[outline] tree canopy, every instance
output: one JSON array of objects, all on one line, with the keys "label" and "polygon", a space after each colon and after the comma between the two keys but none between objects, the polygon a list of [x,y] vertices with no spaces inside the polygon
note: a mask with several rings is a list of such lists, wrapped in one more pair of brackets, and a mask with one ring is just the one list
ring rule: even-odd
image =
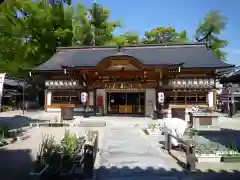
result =
[{"label": "tree canopy", "polygon": [[[55,52],[57,47],[103,45],[120,45],[143,44],[179,43],[189,42],[186,29],[179,32],[173,27],[167,27],[159,26],[145,32],[143,37],[139,36],[138,32],[131,31],[118,35],[115,34],[115,30],[122,27],[120,20],[110,20],[110,10],[97,3],[93,3],[89,8],[81,3],[74,6],[71,4],[71,0],[8,0],[0,3],[0,69],[10,74],[17,76],[22,76],[26,75],[27,69],[32,68],[48,60]],[[226,25],[226,19],[218,12],[213,11],[207,14],[204,20],[200,25],[196,32],[196,37],[200,38],[204,36],[211,30],[211,33],[208,40],[203,40],[210,42],[212,50],[221,58],[225,58],[226,54],[220,49],[226,46],[227,41],[223,40],[218,37]]]},{"label": "tree canopy", "polygon": [[223,51],[222,52],[222,48],[226,47],[228,43],[228,41],[220,38],[219,36],[221,33],[225,28],[227,23],[227,19],[218,11],[209,11],[211,12],[207,13],[203,21],[200,25],[196,31],[196,38],[198,41],[202,41],[208,43],[209,43],[209,47],[223,60],[226,60],[226,57],[227,53]]}]

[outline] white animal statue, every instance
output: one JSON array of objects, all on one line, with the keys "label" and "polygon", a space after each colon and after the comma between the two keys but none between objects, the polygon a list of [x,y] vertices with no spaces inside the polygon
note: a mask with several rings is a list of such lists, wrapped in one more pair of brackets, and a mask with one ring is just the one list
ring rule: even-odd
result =
[{"label": "white animal statue", "polygon": [[[187,121],[183,120],[179,118],[166,118],[164,121],[164,127],[165,129],[169,129],[171,132],[171,134],[177,137],[182,138],[187,128]],[[178,142],[175,138],[171,138],[172,142],[173,147],[174,146],[178,146],[179,144]]]}]

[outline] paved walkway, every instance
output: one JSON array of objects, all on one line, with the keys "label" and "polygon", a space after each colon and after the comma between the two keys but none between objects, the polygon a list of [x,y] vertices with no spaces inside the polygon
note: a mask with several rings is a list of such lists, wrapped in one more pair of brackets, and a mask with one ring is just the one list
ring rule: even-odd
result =
[{"label": "paved walkway", "polygon": [[99,170],[97,174],[97,179],[102,180],[113,179],[115,180],[120,179],[125,180],[125,179],[129,180],[138,178],[139,179],[149,179],[153,180],[161,178],[169,180],[173,180],[178,179],[179,176],[184,176],[184,173],[178,172],[177,174],[172,168],[176,165],[172,159],[163,152],[152,147],[146,137],[140,132],[139,128],[128,126],[123,126],[115,127],[110,125],[110,126],[106,128],[103,144],[100,156],[100,166]]}]

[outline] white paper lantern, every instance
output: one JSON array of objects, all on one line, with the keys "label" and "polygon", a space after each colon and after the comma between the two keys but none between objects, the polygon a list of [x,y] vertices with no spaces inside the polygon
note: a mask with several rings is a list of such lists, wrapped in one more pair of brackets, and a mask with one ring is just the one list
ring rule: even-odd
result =
[{"label": "white paper lantern", "polygon": [[198,83],[197,79],[194,79],[193,83],[194,85],[198,85]]},{"label": "white paper lantern", "polygon": [[45,81],[45,86],[49,86],[50,85],[49,81]]},{"label": "white paper lantern", "polygon": [[215,82],[214,79],[210,79],[210,85],[214,85]]},{"label": "white paper lantern", "polygon": [[164,93],[163,92],[159,92],[158,95],[158,101],[159,103],[163,103],[164,101]]},{"label": "white paper lantern", "polygon": [[209,80],[207,79],[204,80],[204,85],[209,85]]},{"label": "white paper lantern", "polygon": [[181,80],[177,80],[177,85],[181,85],[182,84]]},{"label": "white paper lantern", "polygon": [[62,86],[63,86],[63,81],[61,81],[63,80],[59,81],[59,85]]},{"label": "white paper lantern", "polygon": [[87,99],[87,93],[86,92],[82,92],[81,95],[81,102],[86,103]]},{"label": "white paper lantern", "polygon": [[184,85],[186,85],[186,80],[183,80],[182,83]]},{"label": "white paper lantern", "polygon": [[192,80],[190,79],[188,80],[187,81],[187,85],[192,85]]}]

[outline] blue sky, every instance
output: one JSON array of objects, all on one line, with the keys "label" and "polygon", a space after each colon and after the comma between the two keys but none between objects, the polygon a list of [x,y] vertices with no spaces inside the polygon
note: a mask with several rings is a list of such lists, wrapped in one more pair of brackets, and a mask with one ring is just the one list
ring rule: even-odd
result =
[{"label": "blue sky", "polygon": [[[120,33],[128,31],[135,31],[139,33],[139,35],[143,35],[145,30],[149,30],[157,26],[171,26],[178,30],[178,31],[187,30],[189,38],[192,38],[196,29],[206,13],[210,10],[219,10],[223,15],[227,17],[228,23],[226,28],[221,37],[229,41],[228,47],[224,50],[228,53],[227,62],[240,65],[240,0],[96,0],[98,3],[111,10],[111,15],[110,19],[115,20],[121,20],[123,27],[116,33]],[[73,4],[80,2],[84,3],[86,5],[90,5],[94,0],[73,0]]]}]

